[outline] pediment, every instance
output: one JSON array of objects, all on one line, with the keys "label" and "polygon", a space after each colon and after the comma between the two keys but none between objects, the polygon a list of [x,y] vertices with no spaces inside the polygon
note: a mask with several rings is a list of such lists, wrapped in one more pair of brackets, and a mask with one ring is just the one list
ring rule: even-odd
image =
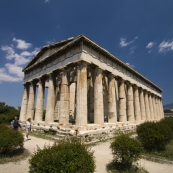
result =
[{"label": "pediment", "polygon": [[74,39],[73,38],[60,42],[46,46],[41,49],[37,54],[28,64],[23,70],[29,67],[34,65],[35,64],[40,63],[38,62],[43,61],[50,56],[55,53],[64,46],[66,45]]}]

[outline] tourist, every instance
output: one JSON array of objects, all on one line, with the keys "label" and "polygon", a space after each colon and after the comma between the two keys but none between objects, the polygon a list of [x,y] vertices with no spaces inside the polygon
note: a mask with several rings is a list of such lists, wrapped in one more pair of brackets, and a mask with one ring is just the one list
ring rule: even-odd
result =
[{"label": "tourist", "polygon": [[25,141],[28,140],[30,139],[28,137],[31,130],[31,118],[28,118],[26,122],[26,132]]},{"label": "tourist", "polygon": [[18,130],[20,126],[21,129],[21,126],[18,120],[18,117],[15,116],[13,121],[11,121],[11,125],[14,130]]}]

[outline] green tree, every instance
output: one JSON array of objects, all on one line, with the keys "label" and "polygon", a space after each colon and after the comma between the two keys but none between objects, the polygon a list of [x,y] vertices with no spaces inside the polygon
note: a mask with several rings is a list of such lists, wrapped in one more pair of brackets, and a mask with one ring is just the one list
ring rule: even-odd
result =
[{"label": "green tree", "polygon": [[77,140],[72,140],[71,142],[65,141],[61,141],[58,143],[50,147],[50,146],[46,147],[46,145],[43,150],[39,149],[39,147],[33,156],[29,161],[30,163],[30,173],[40,172],[45,173],[93,173],[95,169],[95,166],[93,152],[90,151],[87,147],[82,144]]},{"label": "green tree", "polygon": [[136,130],[140,141],[142,145],[145,149],[145,150],[150,151],[157,151],[162,150],[164,149],[166,144],[173,138],[173,133],[171,129],[167,124],[159,122],[156,123],[152,122],[146,122],[144,123],[139,125]]},{"label": "green tree", "polygon": [[15,150],[19,148],[22,148],[23,146],[23,136],[19,131],[15,130],[14,130],[10,127],[5,124],[0,124],[0,156],[5,156],[9,155]]},{"label": "green tree", "polygon": [[138,141],[134,139],[129,137],[130,136],[123,134],[121,134],[116,137],[115,137],[113,142],[111,144],[110,148],[112,149],[113,159],[113,160],[115,164],[119,163],[120,167],[126,169],[130,169],[132,165],[133,162],[138,160],[139,159],[142,152],[142,147]]},{"label": "green tree", "polygon": [[19,113],[20,111],[15,108],[11,106],[6,105],[5,102],[0,102],[0,124],[5,123],[9,123],[13,120],[15,116],[19,117]]}]

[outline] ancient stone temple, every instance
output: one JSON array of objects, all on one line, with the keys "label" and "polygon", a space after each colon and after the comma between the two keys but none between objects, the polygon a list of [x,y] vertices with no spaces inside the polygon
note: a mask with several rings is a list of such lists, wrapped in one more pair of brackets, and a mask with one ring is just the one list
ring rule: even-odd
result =
[{"label": "ancient stone temple", "polygon": [[[105,127],[111,125],[111,127],[125,124],[138,124],[145,121],[158,121],[164,117],[162,103],[162,90],[157,86],[125,63],[91,40],[83,35],[81,35],[43,47],[38,53],[28,64],[23,70],[24,74],[24,79],[23,83],[24,87],[20,117],[20,121],[26,121],[26,119],[30,117],[36,123],[44,123],[47,125],[67,126],[73,122],[73,126],[78,127],[85,127],[85,130],[92,126],[99,128]],[[45,119],[43,119],[44,104],[46,110]],[[45,96],[45,88],[47,88],[47,96]]]}]

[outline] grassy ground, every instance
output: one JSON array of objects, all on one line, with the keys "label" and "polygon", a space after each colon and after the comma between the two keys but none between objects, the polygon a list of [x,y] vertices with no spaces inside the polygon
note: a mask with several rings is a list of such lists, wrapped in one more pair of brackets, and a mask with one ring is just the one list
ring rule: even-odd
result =
[{"label": "grassy ground", "polygon": [[166,145],[165,150],[158,152],[147,152],[143,155],[151,156],[149,157],[162,158],[168,160],[173,161],[173,140],[168,144]]},{"label": "grassy ground", "polygon": [[30,152],[27,150],[23,148],[19,148],[21,149],[18,149],[14,151],[9,155],[11,156],[3,156],[5,157],[1,156],[0,159],[0,164],[2,164],[12,162],[17,162],[26,158],[30,155]]},{"label": "grassy ground", "polygon": [[46,133],[37,133],[34,132],[30,133],[30,136],[34,136],[35,137],[49,140],[53,140],[54,135]]}]

